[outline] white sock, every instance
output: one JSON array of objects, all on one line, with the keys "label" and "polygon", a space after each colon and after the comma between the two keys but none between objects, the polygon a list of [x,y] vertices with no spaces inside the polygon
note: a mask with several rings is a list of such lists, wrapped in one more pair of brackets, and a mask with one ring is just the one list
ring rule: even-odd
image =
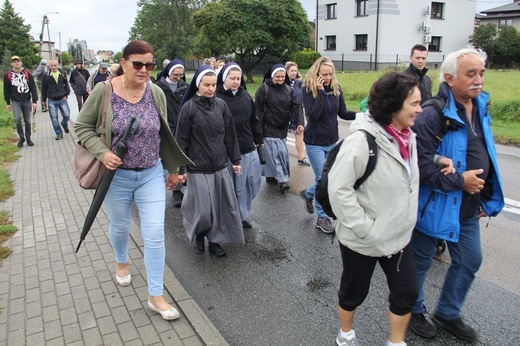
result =
[{"label": "white sock", "polygon": [[342,337],[348,339],[346,340],[351,340],[356,337],[356,335],[354,329],[352,329],[348,332],[343,332],[345,331],[341,330],[341,335]]},{"label": "white sock", "polygon": [[398,343],[392,343],[391,341],[387,340],[387,346],[407,346],[407,343],[403,341],[402,341]]}]

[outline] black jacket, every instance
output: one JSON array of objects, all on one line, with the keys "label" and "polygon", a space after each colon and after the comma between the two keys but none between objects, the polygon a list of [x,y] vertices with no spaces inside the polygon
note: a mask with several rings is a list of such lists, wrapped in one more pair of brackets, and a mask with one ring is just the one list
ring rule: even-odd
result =
[{"label": "black jacket", "polygon": [[216,93],[216,96],[224,100],[228,106],[231,112],[236,130],[237,138],[241,154],[245,154],[254,151],[257,145],[263,144],[263,138],[259,121],[255,112],[254,102],[248,92],[244,88],[240,87],[234,96],[231,90],[225,90],[222,85],[218,85]]},{"label": "black jacket", "polygon": [[[35,82],[33,77],[24,67],[20,73],[15,73],[13,69],[4,74],[4,84],[3,88],[4,92],[4,98],[6,105],[10,105],[11,100],[17,102],[30,102],[32,97],[32,103],[37,103],[38,99],[38,95]],[[10,74],[10,78],[8,77]]]},{"label": "black jacket", "polygon": [[187,171],[191,173],[198,173],[211,174],[227,167],[229,161],[236,165],[240,163],[241,158],[234,125],[231,113],[225,102],[214,97],[210,98],[195,95],[182,106],[180,113],[175,136],[179,146],[195,165],[187,165]]},{"label": "black jacket", "polygon": [[278,84],[269,79],[258,88],[255,97],[255,103],[256,113],[261,125],[264,137],[279,138],[286,138],[290,120],[293,118],[297,126],[303,124],[303,119],[301,103],[297,99],[293,89],[288,84]]},{"label": "black jacket", "polygon": [[175,92],[172,92],[167,81],[166,81],[164,76],[155,83],[162,89],[165,94],[167,102],[167,112],[168,122],[171,130],[174,135],[179,116],[180,110],[180,105],[186,91],[189,85],[182,79],[178,80],[177,89]]},{"label": "black jacket", "polygon": [[73,89],[76,94],[81,95],[87,94],[87,82],[90,76],[90,74],[87,70],[82,68],[81,70],[73,69],[73,70],[70,75],[70,79],[69,82]]},{"label": "black jacket", "polygon": [[433,97],[432,96],[432,83],[430,78],[426,75],[428,71],[426,67],[421,70],[417,69],[414,65],[410,63],[409,67],[402,73],[404,73],[412,75],[417,77],[419,82],[419,86],[421,93],[421,104]]},{"label": "black jacket", "polygon": [[54,100],[60,100],[69,95],[70,93],[70,88],[66,77],[63,72],[60,71],[57,84],[55,80],[50,74],[50,70],[49,73],[45,75],[42,84],[42,102],[46,102],[47,98]]},{"label": "black jacket", "polygon": [[304,142],[310,145],[327,146],[335,143],[339,140],[338,123],[338,116],[345,120],[355,120],[356,112],[347,110],[343,94],[340,88],[340,95],[336,96],[328,89],[318,91],[318,95],[315,100],[311,91],[307,91],[307,87],[303,85],[302,92],[303,103],[308,121],[304,133]]}]

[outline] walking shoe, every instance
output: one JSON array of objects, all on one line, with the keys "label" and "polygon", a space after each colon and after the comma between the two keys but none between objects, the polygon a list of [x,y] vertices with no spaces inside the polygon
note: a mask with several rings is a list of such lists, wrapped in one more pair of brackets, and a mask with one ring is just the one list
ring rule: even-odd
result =
[{"label": "walking shoe", "polygon": [[326,217],[324,218],[318,219],[315,226],[318,229],[327,234],[330,234],[334,232],[335,231],[335,227],[334,226],[328,217]]},{"label": "walking shoe", "polygon": [[204,235],[198,235],[196,236],[195,245],[195,250],[196,254],[200,255],[204,253],[205,251]]},{"label": "walking shoe", "polygon": [[359,346],[359,344],[356,338],[355,332],[353,329],[351,330],[352,336],[350,339],[342,336],[341,332],[341,328],[338,333],[338,335],[336,339],[336,342],[338,346]]},{"label": "walking shoe", "polygon": [[283,182],[279,184],[280,193],[281,192],[283,192],[291,188],[290,187],[286,182],[285,182]]},{"label": "walking shoe", "polygon": [[314,206],[313,204],[314,198],[310,198],[306,197],[306,189],[300,191],[300,196],[305,202],[305,209],[309,214],[313,214],[315,210],[314,211]]},{"label": "walking shoe", "polygon": [[174,191],[172,192],[173,196],[174,206],[176,208],[180,208],[182,204],[183,194],[179,191]]},{"label": "walking shoe", "polygon": [[34,144],[31,139],[27,139],[27,145],[30,146],[34,146]]},{"label": "walking shoe", "polygon": [[299,165],[307,166],[311,166],[311,164],[305,159],[307,158],[303,158],[303,159],[300,160],[300,159],[297,160]]},{"label": "walking shoe", "polygon": [[465,341],[469,341],[469,342],[473,341],[477,338],[477,334],[475,330],[470,326],[466,324],[459,318],[452,320],[447,320],[435,314],[432,319],[436,324],[451,332],[457,337]]},{"label": "walking shoe", "polygon": [[412,313],[408,328],[414,333],[422,337],[427,338],[434,338],[437,333],[436,327],[432,324],[425,318],[424,313],[420,313],[416,314]]},{"label": "walking shoe", "polygon": [[247,228],[248,229],[252,228],[252,223],[247,219],[246,219],[242,221],[242,224],[243,228]]},{"label": "walking shoe", "polygon": [[269,184],[277,185],[278,184],[278,180],[274,177],[266,177],[266,182]]},{"label": "walking shoe", "polygon": [[61,140],[63,137],[63,133],[60,133],[56,135],[55,140]]},{"label": "walking shoe", "polygon": [[23,148],[23,143],[24,145],[25,140],[24,138],[20,138],[18,142],[17,146],[21,148],[22,146]]},{"label": "walking shoe", "polygon": [[64,132],[68,134],[70,132],[68,126],[63,126],[63,128]]},{"label": "walking shoe", "polygon": [[226,251],[220,244],[216,243],[211,243],[210,241],[208,248],[209,253],[216,256],[217,257],[222,257],[226,256],[227,252]]}]

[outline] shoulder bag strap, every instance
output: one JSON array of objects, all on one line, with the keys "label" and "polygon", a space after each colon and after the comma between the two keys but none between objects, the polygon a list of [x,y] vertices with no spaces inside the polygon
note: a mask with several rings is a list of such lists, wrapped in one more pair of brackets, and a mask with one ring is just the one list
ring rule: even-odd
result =
[{"label": "shoulder bag strap", "polygon": [[106,121],[107,113],[108,109],[110,105],[112,92],[113,92],[113,88],[111,82],[112,81],[104,81],[106,89],[104,97],[102,113],[102,126],[105,130],[105,132],[102,133],[100,137],[102,141],[106,144]]}]

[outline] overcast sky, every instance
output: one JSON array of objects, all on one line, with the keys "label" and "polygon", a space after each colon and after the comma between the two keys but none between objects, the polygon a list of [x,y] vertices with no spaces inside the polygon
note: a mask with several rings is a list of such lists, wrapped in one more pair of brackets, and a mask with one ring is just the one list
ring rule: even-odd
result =
[{"label": "overcast sky", "polygon": [[[136,0],[78,0],[56,1],[34,0],[10,0],[18,14],[25,20],[25,24],[32,24],[31,34],[37,39],[41,33],[43,16],[47,13],[49,20],[50,38],[58,49],[60,48],[60,32],[61,34],[61,50],[67,50],[67,42],[75,39],[87,41],[88,49],[92,49],[96,52],[100,50],[111,50],[118,53],[127,43],[130,28],[133,24],[138,9]],[[513,0],[465,0],[469,1],[477,1],[477,12],[509,3]],[[307,12],[309,20],[315,20],[316,0],[301,0],[302,5]],[[48,40],[47,28],[45,26],[44,41]],[[53,12],[59,12],[59,14],[49,14]]]}]

